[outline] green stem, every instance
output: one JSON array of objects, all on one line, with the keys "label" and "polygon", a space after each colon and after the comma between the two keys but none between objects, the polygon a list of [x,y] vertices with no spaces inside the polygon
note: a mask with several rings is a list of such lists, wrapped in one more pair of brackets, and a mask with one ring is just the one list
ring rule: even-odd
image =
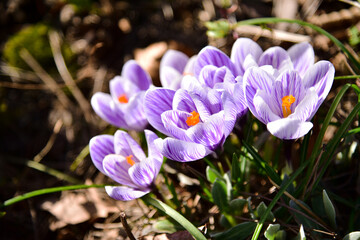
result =
[{"label": "green stem", "polygon": [[81,184],[81,181],[55,169],[49,167],[41,163],[30,160],[23,159],[11,156],[6,155],[5,154],[4,159],[10,161],[8,162],[23,164],[29,167],[48,174],[57,178],[61,180],[64,180],[72,184]]},{"label": "green stem", "polygon": [[33,197],[46,194],[68,190],[74,190],[92,188],[103,188],[108,185],[102,184],[101,185],[97,184],[92,184],[94,185],[75,185],[58,187],[48,188],[37,190],[20,195],[7,200],[3,203],[0,203],[0,208],[8,207],[9,206],[16,203]]},{"label": "green stem", "polygon": [[193,224],[180,214],[176,211],[164,203],[158,200],[151,197],[148,194],[141,198],[146,202],[152,205],[163,212],[168,215],[176,221],[182,226],[197,240],[206,240],[206,238]]},{"label": "green stem", "polygon": [[356,79],[360,78],[360,75],[349,75],[345,76],[338,76],[334,77],[334,80],[350,79]]},{"label": "green stem", "polygon": [[234,26],[235,27],[243,25],[257,25],[271,23],[285,22],[290,23],[294,23],[303,26],[309,27],[321,34],[327,37],[344,52],[351,61],[356,67],[359,73],[360,71],[360,64],[356,59],[344,45],[336,38],[328,32],[325,30],[313,24],[299,20],[292,19],[276,18],[257,18],[253,19],[245,20],[237,22]]}]

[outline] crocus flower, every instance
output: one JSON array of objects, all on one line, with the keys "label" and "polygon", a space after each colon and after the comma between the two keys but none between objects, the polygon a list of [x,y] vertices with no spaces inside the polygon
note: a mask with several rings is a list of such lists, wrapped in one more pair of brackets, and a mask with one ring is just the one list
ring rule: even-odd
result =
[{"label": "crocus flower", "polygon": [[[271,65],[259,67],[252,67],[245,72],[243,83],[243,88],[246,102],[253,115],[266,125],[269,132],[275,136],[282,139],[296,139],[302,137],[310,131],[313,125],[310,121],[330,91],[334,77],[334,67],[329,61],[320,61],[315,64],[299,61],[296,66],[303,66],[299,69],[286,69],[282,71],[277,71]],[[273,59],[279,57],[275,55]],[[307,69],[305,72],[301,71]]]},{"label": "crocus flower", "polygon": [[126,201],[141,197],[151,191],[156,177],[159,172],[163,161],[163,157],[155,147],[154,142],[158,137],[152,132],[148,130],[145,130],[145,134],[148,147],[148,158],[146,158],[145,154],[141,148],[133,138],[131,138],[129,134],[119,129],[114,136],[110,135],[102,135],[96,136],[91,139],[89,144],[90,148],[90,154],[93,162],[97,169],[109,177],[123,186],[106,186],[105,189],[109,196],[115,199]]},{"label": "crocus flower", "polygon": [[154,142],[163,155],[170,159],[182,162],[192,161],[200,159],[211,153],[218,148],[222,146],[226,138],[230,133],[234,126],[236,118],[235,106],[232,98],[227,92],[210,89],[197,88],[192,91],[188,91],[184,89],[180,89],[176,91],[162,88],[155,88],[147,91],[144,101],[145,110],[149,123],[158,130],[168,136],[166,139],[159,139]]},{"label": "crocus flower", "polygon": [[143,99],[145,92],[152,84],[151,78],[147,72],[143,70],[141,66],[135,60],[130,60],[124,65],[121,76],[117,76],[110,81],[110,94],[103,93],[101,92],[95,93],[91,100],[91,104],[95,112],[104,120],[111,124],[123,129],[141,131],[146,127],[148,123],[144,113],[143,103]]},{"label": "crocus flower", "polygon": [[233,96],[240,116],[247,110],[242,107],[246,105],[245,97],[243,93],[243,76],[246,70],[255,66],[272,66],[273,71],[273,75],[277,76],[288,69],[297,71],[300,77],[304,77],[305,72],[314,64],[314,52],[312,46],[308,43],[302,43],[296,44],[287,50],[287,51],[280,47],[273,47],[268,49],[264,52],[258,44],[252,40],[247,38],[240,38],[235,41],[232,48],[230,57],[217,48],[210,46],[203,48],[198,55],[194,65],[194,74],[201,84],[212,88],[225,89]]},{"label": "crocus flower", "polygon": [[232,47],[230,58],[220,50],[212,46],[208,46],[201,50],[194,65],[194,73],[196,77],[200,76],[202,69],[206,66],[211,66],[219,68],[225,67],[236,77],[242,77],[247,69],[253,66],[261,66],[270,65],[279,72],[281,72],[287,69],[292,69],[297,70],[301,77],[303,77],[308,68],[314,64],[314,52],[312,46],[308,43],[305,42],[294,45],[286,51],[283,48],[276,46],[263,51],[259,45],[251,39],[245,38],[240,38],[235,41]]},{"label": "crocus flower", "polygon": [[175,90],[179,89],[181,85],[182,78],[186,75],[193,75],[193,67],[196,56],[190,58],[182,52],[175,50],[169,49],[164,55],[161,60],[160,65],[160,80],[163,87]]}]

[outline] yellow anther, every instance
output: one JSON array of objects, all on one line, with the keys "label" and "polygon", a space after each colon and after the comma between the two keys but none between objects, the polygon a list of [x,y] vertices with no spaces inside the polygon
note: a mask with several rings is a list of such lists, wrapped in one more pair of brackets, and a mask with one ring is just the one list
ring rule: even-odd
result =
[{"label": "yellow anther", "polygon": [[199,117],[199,113],[196,112],[196,111],[192,111],[194,112],[191,112],[191,116],[188,117],[186,121],[186,122],[188,126],[193,126],[199,123],[200,121]]},{"label": "yellow anther", "polygon": [[285,95],[282,99],[282,103],[283,117],[285,118],[287,117],[292,113],[290,108],[291,106],[295,101],[296,100],[294,96],[290,95],[286,96]]},{"label": "yellow anther", "polygon": [[129,165],[133,166],[135,163],[136,162],[132,159],[133,157],[133,155],[130,155],[126,157],[126,160]]},{"label": "yellow anther", "polygon": [[126,94],[123,94],[118,97],[118,101],[121,103],[128,103],[128,100]]}]

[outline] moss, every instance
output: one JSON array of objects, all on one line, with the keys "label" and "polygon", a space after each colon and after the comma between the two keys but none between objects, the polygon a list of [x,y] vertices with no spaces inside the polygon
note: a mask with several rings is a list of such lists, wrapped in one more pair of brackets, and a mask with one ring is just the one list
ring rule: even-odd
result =
[{"label": "moss", "polygon": [[[40,64],[44,69],[50,73],[56,71],[56,68],[48,38],[48,33],[51,28],[49,25],[42,23],[38,23],[38,24],[27,26],[11,37],[9,39],[5,44],[3,54],[3,58],[6,62],[12,66],[20,68],[30,70],[29,66],[24,62],[19,53],[23,48],[27,49],[30,53]],[[68,44],[62,44],[62,53],[66,63],[71,63],[74,59],[74,55],[71,50]]]}]

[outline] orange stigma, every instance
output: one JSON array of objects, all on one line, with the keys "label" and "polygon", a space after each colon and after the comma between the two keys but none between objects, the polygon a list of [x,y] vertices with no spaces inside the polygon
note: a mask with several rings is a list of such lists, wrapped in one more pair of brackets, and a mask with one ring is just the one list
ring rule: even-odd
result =
[{"label": "orange stigma", "polygon": [[126,94],[123,94],[118,97],[118,101],[121,103],[128,103],[128,100]]},{"label": "orange stigma", "polygon": [[292,113],[290,108],[291,106],[295,101],[296,100],[294,96],[290,95],[288,96],[284,96],[282,99],[282,103],[283,117],[285,118],[287,117]]},{"label": "orange stigma", "polygon": [[126,160],[129,165],[133,166],[135,163],[136,162],[132,159],[133,157],[133,155],[130,155],[126,157]]},{"label": "orange stigma", "polygon": [[199,123],[200,119],[199,121],[199,113],[196,112],[196,111],[192,111],[194,112],[191,112],[191,116],[188,117],[186,121],[187,125],[189,126],[193,126]]}]

